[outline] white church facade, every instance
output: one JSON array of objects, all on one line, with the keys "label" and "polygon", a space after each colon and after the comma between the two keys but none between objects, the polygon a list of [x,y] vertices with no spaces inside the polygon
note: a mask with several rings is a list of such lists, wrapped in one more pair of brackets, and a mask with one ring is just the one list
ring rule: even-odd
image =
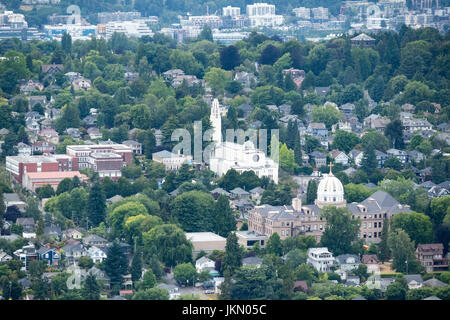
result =
[{"label": "white church facade", "polygon": [[268,177],[276,183],[278,183],[278,164],[272,159],[266,156],[264,152],[256,148],[251,141],[247,141],[243,144],[240,144],[222,140],[221,126],[222,128],[221,115],[218,99],[214,99],[212,106],[210,120],[214,130],[212,137],[215,144],[209,160],[210,169],[219,176],[226,174],[228,170],[233,169],[240,173],[247,171],[253,171],[260,178],[264,176]]}]

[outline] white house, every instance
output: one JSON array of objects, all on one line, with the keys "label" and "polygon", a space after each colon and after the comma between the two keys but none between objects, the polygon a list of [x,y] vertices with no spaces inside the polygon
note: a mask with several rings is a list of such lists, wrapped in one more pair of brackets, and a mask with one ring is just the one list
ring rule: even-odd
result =
[{"label": "white house", "polygon": [[331,252],[329,252],[328,248],[324,247],[320,247],[322,248],[312,248],[308,249],[307,256],[307,263],[313,266],[317,271],[322,272],[330,272],[335,260]]},{"label": "white house", "polygon": [[198,273],[199,273],[205,270],[210,270],[215,269],[215,262],[207,257],[205,256],[203,256],[203,257],[197,260],[196,263],[196,269]]},{"label": "white house", "polygon": [[95,263],[99,263],[103,262],[103,260],[107,258],[107,254],[102,250],[99,248],[95,246],[93,246],[88,249],[88,254],[91,260]]},{"label": "white house", "polygon": [[335,163],[339,163],[345,166],[348,165],[349,159],[349,158],[344,152],[337,150],[332,150],[330,153]]}]

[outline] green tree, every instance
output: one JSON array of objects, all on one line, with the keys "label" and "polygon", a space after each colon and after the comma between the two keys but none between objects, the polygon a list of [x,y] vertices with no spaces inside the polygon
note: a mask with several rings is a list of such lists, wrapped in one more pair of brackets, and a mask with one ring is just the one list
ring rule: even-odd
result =
[{"label": "green tree", "polygon": [[237,47],[233,45],[231,45],[223,48],[220,52],[220,61],[222,69],[227,70],[233,70],[237,65],[238,67],[241,63],[241,58]]},{"label": "green tree", "polygon": [[143,280],[140,286],[141,289],[146,290],[152,288],[156,285],[156,277],[152,270],[153,269],[150,269],[146,271],[143,277]]},{"label": "green tree", "polygon": [[87,210],[90,222],[95,226],[98,226],[100,223],[105,221],[106,213],[106,199],[102,189],[99,183],[95,183],[91,188],[88,199],[87,206]]},{"label": "green tree", "polygon": [[198,277],[196,269],[191,263],[183,263],[185,264],[180,264],[175,267],[174,270],[174,277],[180,285],[193,286]]},{"label": "green tree", "polygon": [[357,202],[361,202],[371,195],[373,192],[361,184],[356,184],[350,183],[344,186],[344,191],[345,198],[347,201],[347,203]]},{"label": "green tree", "polygon": [[333,254],[337,255],[354,252],[358,252],[356,247],[361,221],[358,219],[352,219],[351,213],[345,208],[338,208],[329,206],[323,209],[321,214],[327,221],[324,232],[321,238],[321,244],[329,249]]},{"label": "green tree", "polygon": [[354,133],[341,130],[337,130],[334,136],[332,147],[332,148],[343,151],[346,153],[350,152],[359,142],[359,140],[358,136]]},{"label": "green tree", "polygon": [[208,85],[213,89],[216,94],[220,94],[224,91],[226,83],[230,80],[230,77],[226,71],[222,69],[213,67],[205,74],[204,78]]},{"label": "green tree", "polygon": [[125,256],[121,247],[118,241],[114,241],[108,251],[107,257],[104,262],[104,269],[110,280],[111,287],[123,284],[123,275],[127,274],[128,265],[126,256]]},{"label": "green tree", "polygon": [[328,130],[331,130],[332,125],[336,124],[341,118],[342,120],[342,114],[336,107],[329,105],[327,105],[322,107],[320,106],[315,106],[313,109],[311,114],[313,122],[321,122],[325,124]]},{"label": "green tree", "polygon": [[234,233],[230,233],[227,238],[225,252],[222,263],[222,273],[229,272],[231,275],[235,273],[238,268],[242,265],[242,259],[243,253],[238,243],[237,237]]},{"label": "green tree", "polygon": [[392,257],[393,258],[392,267],[394,269],[398,272],[406,272],[406,268],[408,268],[408,273],[415,273],[420,271],[421,267],[417,260],[415,256],[414,242],[410,240],[410,238],[406,232],[400,229],[396,229],[391,231],[389,235],[388,242]]},{"label": "green tree", "polygon": [[133,295],[133,300],[169,300],[170,294],[169,296],[169,292],[165,289],[159,288],[152,288],[145,290],[136,292],[134,296]]},{"label": "green tree", "polygon": [[192,243],[187,240],[185,234],[182,229],[172,224],[165,224],[161,225],[157,225],[149,231],[144,233],[143,234],[144,255],[152,257],[155,253],[159,260],[163,262],[166,266],[173,267],[180,263],[190,262],[192,258]]},{"label": "green tree", "polygon": [[233,211],[230,207],[228,198],[224,195],[220,195],[214,205],[214,232],[220,236],[227,237],[230,232],[236,230],[236,222]]},{"label": "green tree", "polygon": [[421,244],[430,243],[432,240],[432,225],[431,221],[429,217],[422,213],[412,212],[399,212],[394,215],[392,219],[391,224],[392,229],[401,229],[405,231],[409,236],[412,241],[416,244]]},{"label": "green tree", "polygon": [[214,210],[214,200],[210,194],[194,190],[195,191],[189,191],[177,196],[173,202],[173,213],[185,231],[190,232],[209,231],[213,229],[213,221],[214,217],[212,213]]},{"label": "green tree", "polygon": [[385,219],[383,222],[383,225],[381,235],[381,240],[378,246],[378,249],[377,256],[380,260],[383,263],[389,259],[390,255],[390,251],[388,243],[389,231],[389,220]]},{"label": "green tree", "polygon": [[311,179],[308,183],[307,188],[306,203],[309,204],[313,204],[315,200],[317,197],[317,190],[318,186],[317,182],[313,179]]},{"label": "green tree", "polygon": [[276,232],[272,234],[269,239],[266,246],[266,251],[267,253],[276,255],[281,256],[283,253],[283,248],[281,240],[279,235]]},{"label": "green tree", "polygon": [[97,281],[95,276],[91,274],[88,274],[85,280],[85,282],[82,291],[82,295],[84,300],[99,300],[100,298],[100,286],[98,282]]}]

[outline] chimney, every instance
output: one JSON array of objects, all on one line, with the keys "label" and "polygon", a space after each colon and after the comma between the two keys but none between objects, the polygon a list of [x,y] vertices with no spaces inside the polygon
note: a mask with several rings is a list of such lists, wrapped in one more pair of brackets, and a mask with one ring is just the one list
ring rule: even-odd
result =
[{"label": "chimney", "polygon": [[302,200],[299,198],[297,197],[292,199],[292,206],[294,210],[298,212],[301,211],[302,205]]}]

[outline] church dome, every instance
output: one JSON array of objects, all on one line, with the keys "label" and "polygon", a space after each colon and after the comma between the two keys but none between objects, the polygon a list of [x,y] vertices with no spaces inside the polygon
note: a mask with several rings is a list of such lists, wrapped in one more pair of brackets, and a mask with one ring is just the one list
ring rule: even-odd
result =
[{"label": "church dome", "polygon": [[324,177],[320,182],[318,186],[316,204],[320,207],[331,205],[338,206],[342,206],[346,204],[344,197],[344,188],[340,180],[333,175],[330,167],[330,173],[324,176]]}]

